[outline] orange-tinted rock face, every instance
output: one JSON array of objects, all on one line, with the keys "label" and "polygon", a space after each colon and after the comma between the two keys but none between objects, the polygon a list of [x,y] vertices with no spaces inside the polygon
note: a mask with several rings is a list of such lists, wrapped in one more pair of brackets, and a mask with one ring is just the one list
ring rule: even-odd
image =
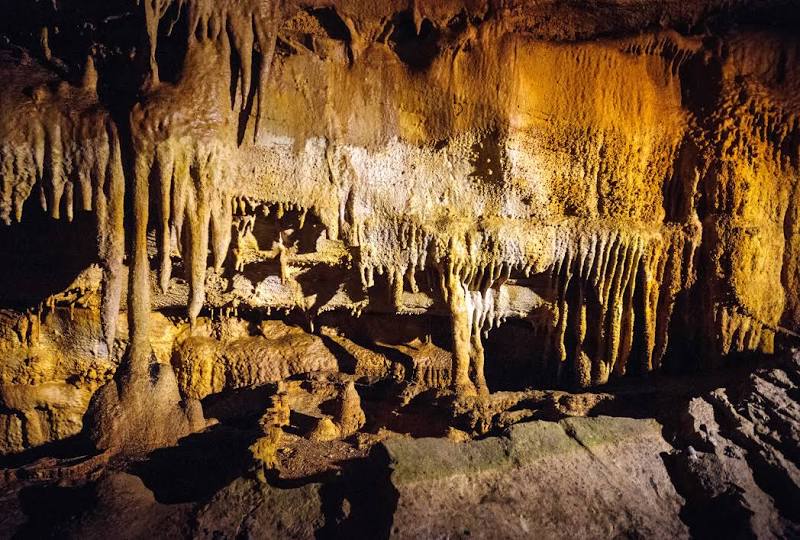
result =
[{"label": "orange-tinted rock face", "polygon": [[[586,5],[462,2],[339,2],[303,5],[248,1],[146,1],[121,14],[85,12],[94,29],[69,49],[52,34],[59,16],[81,19],[69,10],[49,13],[36,39],[11,33],[32,51],[21,56],[13,41],[0,66],[7,87],[0,98],[0,218],[24,221],[33,196],[57,219],[86,209],[97,216],[100,330],[95,329],[98,359],[128,347],[121,369],[135,379],[146,374],[154,341],[173,349],[184,398],[224,389],[225,368],[247,371],[265,355],[243,353],[223,366],[227,353],[209,353],[202,388],[185,388],[192,358],[180,356],[208,338],[199,320],[260,319],[277,310],[355,336],[360,315],[424,320],[410,331],[384,317],[380,334],[364,338],[412,360],[401,371],[411,380],[416,356],[402,348],[434,339],[452,355],[452,366],[436,367],[436,386],[452,386],[460,396],[485,393],[484,362],[501,363],[512,348],[523,379],[532,384],[590,386],[621,375],[716,361],[741,352],[773,353],[776,336],[794,335],[800,324],[797,181],[800,162],[800,39],[780,26],[767,29],[764,20],[794,21],[795,10],[702,2]],[[176,314],[176,307],[192,325],[161,332],[148,312]],[[530,344],[525,352],[493,332],[510,321],[521,321],[516,340]],[[214,342],[264,345],[249,332]],[[319,354],[306,364],[325,371],[335,364]],[[125,309],[130,332],[120,337],[116,316]],[[80,72],[58,57],[89,58]],[[39,301],[13,299],[7,305],[33,309]],[[37,361],[28,344],[14,353]],[[749,16],[752,28],[732,24]]]}]

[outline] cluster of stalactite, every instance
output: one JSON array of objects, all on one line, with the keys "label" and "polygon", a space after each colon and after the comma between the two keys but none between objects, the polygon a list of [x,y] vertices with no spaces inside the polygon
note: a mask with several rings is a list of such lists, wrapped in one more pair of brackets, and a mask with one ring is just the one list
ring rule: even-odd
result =
[{"label": "cluster of stalactite", "polygon": [[[592,234],[578,235],[565,231],[555,251],[555,259],[544,273],[550,284],[543,293],[552,299],[554,318],[545,325],[545,351],[531,351],[531,356],[545,357],[544,373],[554,383],[584,386],[606,383],[612,374],[623,375],[628,371],[647,372],[658,368],[666,351],[670,319],[677,294],[690,287],[695,277],[692,262],[700,237],[698,229],[666,228],[658,233],[612,230],[603,230]],[[479,389],[484,386],[483,375],[484,352],[482,338],[493,328],[503,323],[508,314],[498,303],[502,286],[513,272],[530,273],[530,266],[515,267],[513,263],[501,262],[481,267],[446,260],[442,268],[442,291],[450,311],[453,338],[454,376],[456,384],[470,386],[470,376]]]},{"label": "cluster of stalactite", "polygon": [[[55,219],[72,220],[76,211],[93,211],[97,220],[98,254],[105,270],[104,280],[102,320],[109,353],[114,339],[122,289],[124,246],[123,220],[125,188],[120,142],[117,129],[109,114],[98,104],[96,90],[97,74],[91,56],[87,61],[81,86],[73,86],[61,81],[53,91],[50,79],[39,70],[29,67],[25,82],[35,81],[28,89],[29,97],[22,102],[12,102],[4,107],[5,116],[0,124],[0,220],[9,225],[12,219],[22,221],[24,204],[31,197],[38,197],[42,209]],[[11,88],[7,95],[10,101],[23,93],[16,94],[16,77],[10,77]]]},{"label": "cluster of stalactite", "polygon": [[[229,181],[229,153],[222,145],[203,142],[169,140],[152,148],[140,148],[137,152],[137,174],[157,178],[158,217],[159,231],[157,243],[159,255],[159,280],[162,290],[167,290],[171,279],[173,246],[184,261],[190,287],[189,316],[192,321],[197,317],[204,302],[204,289],[208,252],[211,251],[214,266],[220,269],[227,255],[231,241],[232,223],[232,208]],[[143,139],[142,145],[148,145]]]},{"label": "cluster of stalactite", "polygon": [[[0,218],[6,223],[22,219],[23,205],[37,187],[41,205],[52,217],[72,219],[75,209],[96,212],[99,254],[105,266],[103,316],[105,335],[110,349],[114,339],[122,286],[121,278],[125,243],[123,221],[125,190],[123,159],[118,131],[108,112],[97,102],[97,73],[89,56],[81,86],[61,82],[53,92],[48,77],[32,70],[28,77],[19,77],[26,84],[39,80],[40,84],[10,95],[16,99],[27,92],[30,99],[3,107],[6,115],[0,130]],[[149,107],[136,107],[131,116],[133,161],[132,268],[129,285],[132,309],[131,326],[146,341],[145,321],[149,310],[146,241],[151,183],[158,188],[160,283],[166,290],[171,276],[171,254],[174,246],[186,261],[190,289],[189,317],[195,319],[203,304],[207,253],[210,245],[216,267],[221,266],[230,245],[232,217],[230,153],[237,141],[219,140],[214,132],[202,139],[187,134],[186,126],[163,123],[171,111]],[[157,96],[162,92],[155,55],[160,22],[168,14],[187,18],[189,54],[212,43],[237,52],[237,87],[232,90],[231,107],[247,113],[245,123],[255,102],[255,118],[260,118],[263,101],[262,85],[267,78],[274,46],[277,2],[207,2],[201,1],[143,2],[150,46],[150,94]],[[12,111],[23,115],[24,122],[12,117]]]},{"label": "cluster of stalactite", "polygon": [[[247,130],[251,115],[256,119],[251,131],[255,137],[262,114],[266,84],[274,50],[280,3],[269,2],[214,2],[199,0],[144,0],[144,8],[150,52],[150,87],[154,98],[151,103],[134,109],[131,120],[135,155],[135,237],[133,262],[146,266],[147,201],[152,178],[158,180],[160,286],[165,291],[170,284],[172,247],[177,248],[185,263],[185,274],[189,282],[188,316],[193,323],[204,305],[207,255],[210,247],[215,267],[220,268],[227,256],[231,242],[233,209],[232,183],[236,173],[233,153],[242,133]],[[174,87],[162,92],[156,54],[158,46],[159,27],[168,18],[168,34],[176,24],[187,24],[187,51],[180,79]],[[212,67],[207,60],[215,57],[224,63],[235,83],[230,89],[230,111],[220,106],[220,93],[208,92],[204,87],[212,78],[218,85],[220,77],[204,77]],[[182,101],[192,102],[192,93],[211,94],[210,110],[181,110]],[[131,291],[147,287],[146,268],[132,274]],[[198,127],[193,113],[210,116]],[[163,122],[177,108],[175,123]],[[239,116],[241,127],[230,120]],[[227,118],[219,119],[219,108]]]},{"label": "cluster of stalactite", "polygon": [[166,21],[168,25],[167,34],[171,33],[175,25],[183,22],[187,25],[188,47],[201,40],[221,44],[236,55],[237,63],[229,66],[235,81],[231,96],[231,105],[248,114],[254,109],[255,122],[254,135],[258,133],[258,123],[262,116],[266,95],[264,88],[268,80],[277,36],[277,28],[281,21],[280,2],[267,2],[252,0],[142,0],[147,28],[151,80],[154,86],[160,81],[159,68],[156,58],[160,25]]},{"label": "cluster of stalactite", "polygon": [[545,356],[549,365],[543,366],[554,382],[584,386],[606,383],[612,374],[622,375],[632,368],[640,373],[658,368],[666,351],[670,319],[677,294],[690,288],[696,276],[692,264],[701,238],[699,224],[686,226],[672,225],[655,229],[627,230],[608,226],[592,232],[566,226],[533,228],[514,234],[501,230],[455,234],[446,227],[436,231],[400,221],[364,226],[357,265],[364,289],[376,286],[375,275],[385,275],[392,305],[402,311],[404,291],[417,292],[416,273],[431,268],[439,277],[438,293],[449,311],[452,326],[455,384],[469,387],[472,381],[482,388],[483,338],[508,317],[527,314],[511,314],[502,296],[503,286],[513,276],[525,279],[534,274],[547,276],[545,290],[539,290],[553,306],[554,319],[548,325]]},{"label": "cluster of stalactite", "polygon": [[552,288],[557,298],[557,320],[554,331],[552,362],[559,362],[554,371],[559,376],[566,366],[570,371],[575,385],[584,386],[606,383],[611,374],[623,375],[630,370],[641,373],[657,369],[666,351],[670,319],[676,295],[691,286],[694,276],[692,265],[695,250],[700,240],[699,230],[663,230],[661,235],[638,235],[623,231],[611,231],[566,245],[551,271]]}]

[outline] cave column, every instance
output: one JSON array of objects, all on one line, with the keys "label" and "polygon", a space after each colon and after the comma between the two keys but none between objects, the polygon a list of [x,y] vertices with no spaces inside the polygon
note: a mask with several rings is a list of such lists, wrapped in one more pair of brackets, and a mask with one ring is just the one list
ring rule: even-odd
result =
[{"label": "cave column", "polygon": [[446,273],[447,296],[451,318],[452,348],[452,384],[455,391],[458,396],[476,395],[476,390],[469,376],[471,358],[472,328],[471,319],[467,304],[466,296],[467,292],[465,287],[454,273],[451,267]]},{"label": "cave column", "polygon": [[149,179],[151,167],[148,157],[151,153],[141,148],[136,148],[133,184],[133,237],[131,245],[131,275],[129,279],[128,302],[128,320],[130,332],[130,346],[126,361],[131,377],[147,372],[150,357],[149,330],[150,295],[149,264],[147,250],[147,230],[149,203]]},{"label": "cave column", "polygon": [[471,340],[471,348],[470,353],[471,369],[474,379],[474,383],[479,394],[484,395],[488,395],[488,389],[485,378],[484,369],[485,358],[481,335],[481,328],[474,325]]}]

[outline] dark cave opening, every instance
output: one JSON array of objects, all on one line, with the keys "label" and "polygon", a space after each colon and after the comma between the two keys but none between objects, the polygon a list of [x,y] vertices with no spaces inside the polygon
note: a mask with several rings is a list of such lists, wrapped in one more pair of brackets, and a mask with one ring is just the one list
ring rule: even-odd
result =
[{"label": "dark cave opening", "polygon": [[160,20],[157,47],[155,51],[159,77],[162,82],[177,83],[180,78],[188,47],[189,22],[187,14],[183,13],[178,3],[168,7],[167,14]]},{"label": "dark cave opening", "polygon": [[80,211],[76,212],[72,221],[53,219],[41,209],[37,198],[31,197],[24,205],[24,218],[21,223],[13,223],[9,226],[0,226],[0,259],[4,264],[0,265],[0,307],[13,308],[22,310],[41,303],[50,296],[64,290],[79,274],[91,264],[97,262],[97,238],[95,218],[92,212]]},{"label": "dark cave opening", "polygon": [[419,34],[411,12],[406,11],[396,15],[391,22],[388,40],[391,47],[401,60],[412,70],[420,72],[429,68],[439,53],[440,49],[439,41],[441,36],[440,30],[428,19],[423,20],[420,25]]},{"label": "dark cave opening", "polygon": [[539,385],[543,382],[539,366],[541,362],[541,356],[545,349],[543,336],[539,336],[529,321],[517,320],[510,320],[491,330],[483,341],[485,357],[485,377],[490,392],[507,391],[519,391]]},{"label": "dark cave opening", "polygon": [[309,14],[313,16],[319,23],[331,39],[342,41],[349,43],[351,39],[350,31],[345,23],[334,8],[330,7],[324,7],[309,10]]},{"label": "dark cave opening", "polygon": [[281,209],[276,205],[269,209],[269,215],[257,214],[253,228],[253,233],[258,242],[260,249],[265,250],[271,249],[274,243],[282,242],[286,247],[296,248],[298,254],[314,253],[317,249],[317,242],[326,230],[319,217],[313,211],[305,209]]}]

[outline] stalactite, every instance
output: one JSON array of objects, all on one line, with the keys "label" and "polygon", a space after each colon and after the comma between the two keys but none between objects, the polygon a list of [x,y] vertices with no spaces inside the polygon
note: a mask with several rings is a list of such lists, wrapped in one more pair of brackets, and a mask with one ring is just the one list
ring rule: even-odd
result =
[{"label": "stalactite", "polygon": [[125,181],[122,169],[122,160],[116,131],[109,127],[109,145],[111,150],[105,168],[105,188],[96,190],[96,209],[100,234],[99,244],[100,248],[99,253],[104,266],[102,320],[103,329],[109,354],[112,353],[123,286],[123,263],[125,248],[124,213]]},{"label": "stalactite", "polygon": [[[691,283],[692,269],[686,261],[690,260],[699,241],[697,234],[666,228],[660,235],[650,237],[611,231],[598,233],[587,239],[575,239],[568,245],[579,245],[577,252],[567,248],[555,261],[549,273],[553,289],[557,291],[556,320],[553,330],[557,352],[553,361],[560,363],[556,373],[563,373],[563,366],[571,364],[575,375],[574,383],[580,386],[606,383],[611,374],[624,375],[631,366],[630,361],[635,356],[637,370],[650,371],[658,367],[666,350],[668,325],[676,294]],[[571,350],[567,345],[568,341],[575,344]]]},{"label": "stalactite", "polygon": [[[230,203],[230,198],[226,193],[222,193],[216,189],[212,195],[211,210],[211,229],[213,264],[217,271],[221,270],[223,264],[227,256],[231,242],[233,216],[232,215],[232,206]],[[216,183],[221,184],[220,179]]]},{"label": "stalactite", "polygon": [[171,146],[164,145],[157,150],[156,161],[160,191],[160,234],[158,247],[160,263],[159,270],[159,281],[161,290],[165,292],[168,288],[172,270],[171,257],[171,239],[172,229],[170,221],[172,207],[171,196],[175,171],[175,159]]},{"label": "stalactite", "polygon": [[209,231],[211,216],[211,193],[216,176],[214,166],[210,164],[214,157],[207,149],[196,148],[190,155],[189,177],[180,183],[189,191],[186,197],[186,211],[184,221],[188,226],[183,235],[183,255],[186,263],[189,286],[189,297],[188,312],[190,320],[193,324],[202,309],[205,298],[205,281],[209,243]]},{"label": "stalactite", "polygon": [[221,268],[230,247],[233,216],[231,197],[229,193],[229,180],[230,172],[227,166],[229,151],[223,146],[219,147],[178,140],[169,140],[159,144],[155,149],[143,150],[153,154],[153,170],[160,179],[160,231],[158,243],[161,288],[165,290],[168,286],[171,273],[170,251],[173,236],[181,246],[181,253],[186,262],[188,280],[190,285],[189,316],[193,322],[202,308],[205,297],[205,279],[208,253],[210,245],[215,268]]},{"label": "stalactite", "polygon": [[[159,70],[156,59],[158,44],[159,24],[173,5],[177,7],[178,17],[187,17],[189,41],[207,39],[213,41],[225,40],[226,46],[234,50],[238,58],[238,73],[234,73],[236,84],[230,96],[234,107],[238,101],[239,111],[248,111],[251,106],[255,107],[253,138],[257,137],[261,120],[266,108],[265,103],[267,95],[265,87],[269,79],[281,15],[281,2],[249,0],[245,1],[229,0],[142,0],[148,37],[151,84],[154,88],[160,83]],[[248,102],[250,87],[255,83],[255,105]],[[258,66],[253,66],[253,57],[256,50],[260,53]]]}]

